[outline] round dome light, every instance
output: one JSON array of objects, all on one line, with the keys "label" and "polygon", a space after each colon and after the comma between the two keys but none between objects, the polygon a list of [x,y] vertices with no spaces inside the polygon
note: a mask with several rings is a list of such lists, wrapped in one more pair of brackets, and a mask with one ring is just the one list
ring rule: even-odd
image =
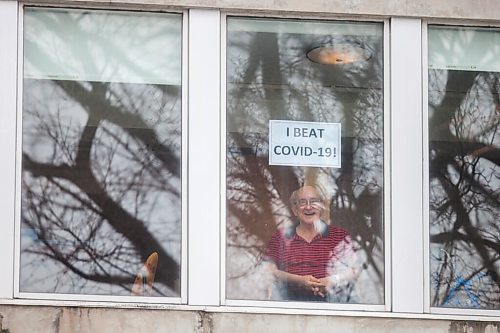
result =
[{"label": "round dome light", "polygon": [[371,58],[371,53],[360,45],[347,44],[326,45],[317,47],[310,50],[307,54],[307,58],[316,63],[330,65],[337,65],[350,64],[362,61],[366,61]]}]

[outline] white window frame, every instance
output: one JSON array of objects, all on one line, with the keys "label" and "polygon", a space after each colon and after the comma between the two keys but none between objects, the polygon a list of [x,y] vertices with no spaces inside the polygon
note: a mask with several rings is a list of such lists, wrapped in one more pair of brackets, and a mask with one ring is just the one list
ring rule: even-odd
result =
[{"label": "white window frame", "polygon": [[[226,62],[227,28],[227,16],[271,19],[279,17],[275,15],[248,14],[224,12],[221,19],[221,71],[220,75],[221,87],[220,95],[221,107],[221,144],[220,149],[221,181],[220,185],[221,191],[220,212],[221,210],[220,227],[221,232],[220,255],[221,270],[220,275],[220,296],[221,304],[230,307],[250,307],[294,309],[335,310],[362,311],[390,311],[391,307],[391,244],[390,240],[391,230],[391,185],[391,169],[390,158],[391,154],[390,125],[390,101],[389,52],[390,48],[389,31],[389,20],[363,18],[319,18],[325,21],[340,22],[344,21],[353,22],[375,22],[383,24],[383,42],[384,68],[383,72],[384,102],[383,110],[384,124],[384,197],[383,203],[384,221],[384,304],[353,304],[281,301],[226,299],[226,185],[226,150],[226,117],[227,113]],[[318,17],[280,15],[279,18],[294,19],[318,19]]]},{"label": "white window frame", "polygon": [[[21,205],[22,144],[23,85],[23,68],[24,54],[23,50],[24,40],[23,32],[24,22],[24,7],[34,8],[38,6],[25,3],[12,2],[18,7],[17,44],[17,108],[16,141],[15,145],[16,149],[15,157],[16,161],[15,176],[15,227],[14,245],[13,297],[21,299],[78,301],[101,302],[140,303],[159,303],[182,304],[187,303],[187,258],[187,222],[188,218],[187,201],[187,169],[188,126],[187,109],[187,25],[187,11],[170,11],[168,12],[182,15],[182,61],[181,66],[182,70],[181,93],[181,125],[182,129],[181,146],[181,226],[181,261],[180,265],[181,271],[181,291],[179,297],[120,296],[106,295],[80,294],[20,292],[20,235],[21,223],[20,219]],[[103,10],[99,7],[83,7],[76,7],[83,10]],[[123,8],[122,10],[140,13],[137,9]],[[69,6],[57,6],[61,8],[76,8]],[[39,8],[50,8],[46,5]],[[110,10],[121,10],[116,7]],[[151,12],[155,12],[152,8]]]},{"label": "white window frame", "polygon": [[[471,21],[441,20],[424,20],[422,23],[422,56],[423,106],[422,111],[423,133],[422,144],[423,142],[423,186],[423,204],[424,245],[425,291],[425,308],[427,313],[439,315],[455,315],[465,319],[471,316],[485,316],[489,318],[494,317],[500,318],[500,310],[494,310],[465,308],[437,307],[431,306],[430,259],[430,224],[429,193],[430,189],[429,182],[430,178],[429,169],[430,165],[429,156],[429,121],[428,98],[428,29],[429,25],[438,25],[452,27],[477,27],[492,28],[492,24],[485,24],[482,22]],[[500,27],[499,22],[495,28]]]},{"label": "white window frame", "polygon": [[0,174],[2,178],[0,190],[0,210],[1,214],[0,233],[0,267],[2,267],[2,274],[0,274],[0,299],[11,299],[13,294],[14,258],[14,234],[15,204],[14,197],[16,173],[16,130],[17,78],[18,58],[17,54],[18,32],[18,2],[2,1],[0,5],[0,41],[2,49],[0,53],[0,73],[2,73],[2,80],[0,80],[0,99],[1,103],[0,122],[0,152],[2,156],[2,163],[0,163]]}]

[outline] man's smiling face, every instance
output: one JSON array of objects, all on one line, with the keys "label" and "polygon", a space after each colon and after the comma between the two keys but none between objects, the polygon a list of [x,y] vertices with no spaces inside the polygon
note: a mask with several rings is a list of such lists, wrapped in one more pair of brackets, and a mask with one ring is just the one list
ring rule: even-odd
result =
[{"label": "man's smiling face", "polygon": [[311,225],[320,220],[322,211],[324,207],[322,198],[318,192],[315,187],[309,186],[305,186],[300,189],[297,192],[292,206],[292,210],[295,216],[297,216],[301,224]]}]

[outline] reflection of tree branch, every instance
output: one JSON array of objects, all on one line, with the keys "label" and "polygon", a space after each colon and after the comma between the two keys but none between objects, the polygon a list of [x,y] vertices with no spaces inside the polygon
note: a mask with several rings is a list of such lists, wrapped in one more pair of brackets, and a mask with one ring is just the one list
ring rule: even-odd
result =
[{"label": "reflection of tree branch", "polygon": [[[500,202],[498,194],[496,194],[486,189],[485,186],[478,181],[468,172],[463,172],[462,175],[463,179],[463,183],[468,183],[471,187],[475,188],[477,192],[481,194],[484,198],[486,202],[487,202],[494,207],[496,206],[500,206]],[[458,172],[460,172],[459,167],[457,163],[453,163],[454,169]]]},{"label": "reflection of tree branch", "polygon": [[95,119],[106,120],[119,126],[133,137],[143,142],[167,168],[176,177],[180,177],[180,168],[178,159],[170,148],[161,143],[153,129],[148,126],[140,116],[127,112],[122,112],[121,108],[111,105],[102,92],[106,84],[92,82],[93,91],[89,91],[83,87],[81,83],[74,81],[61,81],[57,80],[56,83],[71,97],[81,105],[89,113],[89,117],[95,117]]},{"label": "reflection of tree branch", "polygon": [[[435,106],[435,110],[432,116],[429,120],[430,127],[429,130],[429,136],[435,140],[454,141],[454,138],[449,129],[455,113],[459,110],[462,100],[454,97],[453,94],[447,93],[438,106]],[[456,91],[469,91],[473,85],[476,77],[475,72],[457,71],[448,71],[448,78],[445,91],[449,92]]]},{"label": "reflection of tree branch", "polygon": [[496,273],[495,283],[500,287],[500,281],[498,273],[495,268],[484,244],[484,240],[480,235],[477,229],[472,224],[468,214],[461,200],[461,197],[459,189],[447,180],[441,179],[441,183],[450,201],[451,206],[456,213],[456,218],[452,232],[457,232],[462,227],[463,227],[471,243],[472,243],[480,256],[485,267],[490,271]]},{"label": "reflection of tree branch", "polygon": [[[172,193],[177,197],[180,197],[181,193],[179,188],[170,184],[162,175],[163,169],[162,165],[155,165],[154,152],[150,153],[149,150],[138,150],[130,149],[129,145],[123,137],[109,129],[108,126],[101,126],[100,130],[114,140],[117,144],[125,148],[132,158],[134,160],[144,166],[144,170],[138,172],[142,174],[145,169],[153,176],[154,182],[148,184],[151,189],[155,188]],[[104,180],[106,177],[106,173],[101,176]],[[107,168],[107,172],[111,170],[111,165]],[[150,156],[151,153],[154,156]]]},{"label": "reflection of tree branch", "polygon": [[83,278],[87,280],[104,283],[111,284],[118,284],[123,286],[131,283],[132,276],[122,276],[106,274],[89,274],[85,272],[73,265],[71,261],[61,254],[58,250],[42,239],[41,241],[43,242],[45,247],[51,252],[49,253],[43,251],[25,250],[25,252],[44,256],[48,258],[53,259],[62,264],[74,273]]},{"label": "reflection of tree branch", "polygon": [[25,152],[23,155],[23,164],[24,170],[31,172],[34,177],[57,178],[65,179],[71,182],[80,188],[100,209],[100,213],[115,230],[131,241],[139,252],[142,260],[145,261],[150,254],[156,251],[161,261],[157,271],[158,280],[176,291],[178,287],[177,283],[179,266],[174,259],[169,255],[147,229],[143,222],[132,216],[111,199],[108,195],[102,188],[89,169],[79,169],[66,165],[57,166],[33,161]]},{"label": "reflection of tree branch", "polygon": [[[498,176],[497,169],[500,164],[500,150],[496,143],[495,134],[498,128],[498,111],[491,113],[491,98],[497,111],[500,99],[496,87],[499,81],[496,73],[453,71],[441,71],[441,77],[448,76],[444,95],[439,105],[435,105],[429,121],[430,147],[430,171],[431,185],[439,184],[432,193],[430,202],[431,212],[435,217],[431,224],[435,228],[440,227],[440,231],[430,235],[430,242],[436,244],[443,244],[440,249],[446,253],[445,259],[434,258],[438,264],[434,281],[436,292],[433,297],[433,305],[441,305],[452,290],[456,276],[467,276],[472,277],[485,269],[491,277],[491,282],[482,281],[481,291],[497,292],[500,284],[496,262],[500,253],[497,234],[488,233],[498,216],[496,209],[500,204],[494,181]],[[489,300],[481,295],[481,306],[498,306],[498,299]],[[462,250],[472,257],[460,267],[456,263],[462,259]],[[480,226],[484,223],[486,228]]]},{"label": "reflection of tree branch", "polygon": [[[431,243],[444,244],[451,242],[457,241],[461,241],[467,243],[471,243],[472,241],[469,236],[458,231],[451,231],[447,232],[443,232],[436,234],[430,236]],[[500,254],[500,245],[498,242],[494,241],[484,238],[482,238],[481,241],[484,245],[490,248],[496,252],[496,253]]]},{"label": "reflection of tree branch", "polygon": [[[500,149],[494,146],[481,143],[476,141],[472,142],[456,141],[457,140],[449,141],[442,141],[432,140],[430,143],[430,149],[438,152],[437,156],[433,158],[433,163],[437,166],[441,166],[445,165],[449,162],[453,161],[456,156],[465,156],[470,155],[474,157],[486,159],[498,166],[500,166]],[[435,167],[431,169],[432,174],[430,176],[436,176],[437,169],[439,168]]]},{"label": "reflection of tree branch", "polygon": [[[261,159],[254,155],[242,155],[243,163],[246,169],[241,175],[243,182],[250,187],[255,189],[254,192],[260,194],[258,199],[261,204],[259,207],[250,208],[247,206],[243,209],[235,205],[236,204],[229,199],[228,207],[229,211],[237,217],[251,235],[255,235],[266,243],[268,242],[273,231],[276,227],[275,219],[272,206],[273,197],[267,187],[267,178],[265,174],[266,169]],[[232,137],[238,147],[245,147],[247,144],[242,136],[235,133]],[[236,176],[233,173],[232,177]]]},{"label": "reflection of tree branch", "polygon": [[[92,281],[113,284],[117,284],[127,289],[129,289],[126,284],[130,285],[133,275],[111,275],[100,265],[94,256],[85,245],[86,241],[82,240],[68,228],[61,228],[66,232],[70,233],[79,244],[79,245],[73,248],[70,254],[65,254],[55,246],[52,246],[52,241],[54,238],[48,234],[48,230],[42,227],[37,225],[30,220],[23,218],[23,223],[31,227],[32,229],[37,231],[37,239],[44,244],[43,250],[38,250],[26,249],[25,252],[43,256],[53,259],[62,264],[71,271],[81,277]],[[78,268],[72,262],[82,262],[83,264],[87,264],[86,260],[78,258],[79,249],[83,249],[87,254],[104,274],[89,274]],[[39,219],[46,219],[61,227],[62,221],[54,221],[48,216],[39,211]],[[52,210],[52,216],[57,216],[54,213]],[[87,241],[92,238],[91,235]]]}]

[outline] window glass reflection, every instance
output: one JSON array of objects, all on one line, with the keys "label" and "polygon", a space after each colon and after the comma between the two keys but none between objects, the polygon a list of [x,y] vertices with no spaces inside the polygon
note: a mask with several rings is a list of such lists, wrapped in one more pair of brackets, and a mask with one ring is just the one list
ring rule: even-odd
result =
[{"label": "window glass reflection", "polygon": [[[239,299],[384,304],[383,144],[383,24],[374,23],[333,22],[236,18],[228,18],[227,36],[227,203],[226,296],[230,299]],[[303,129],[283,133],[283,142],[270,148],[270,140],[276,136],[269,129],[279,120],[281,124],[273,129],[281,129],[297,124]],[[338,152],[340,165],[318,162],[319,157],[333,157]],[[284,164],[274,163],[269,156],[273,155],[288,155]],[[321,141],[323,133],[339,130],[339,140],[333,136]],[[295,132],[301,141],[292,141]],[[332,148],[336,141],[340,141],[340,146]]]},{"label": "window glass reflection", "polygon": [[430,218],[431,306],[443,307],[491,309],[500,309],[500,267],[499,263],[500,219],[500,169],[499,148],[500,102],[499,98],[500,84],[500,31],[493,29],[463,28],[434,26],[429,28],[429,135],[430,187],[429,198]]},{"label": "window glass reflection", "polygon": [[[24,22],[24,63],[21,225],[20,292],[158,296],[180,296],[181,210],[181,91],[180,87],[181,31],[181,16],[167,14],[26,8]],[[151,56],[150,51],[160,52]]]}]

